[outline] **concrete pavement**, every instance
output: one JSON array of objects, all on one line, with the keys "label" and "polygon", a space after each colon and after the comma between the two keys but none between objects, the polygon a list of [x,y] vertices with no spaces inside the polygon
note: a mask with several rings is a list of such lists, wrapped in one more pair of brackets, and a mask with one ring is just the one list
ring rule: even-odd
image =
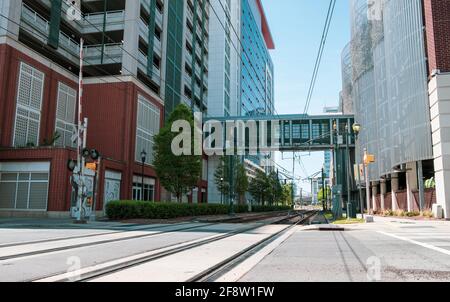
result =
[{"label": "concrete pavement", "polygon": [[280,282],[293,281],[304,281],[308,282],[329,281],[343,282],[352,281],[450,281],[450,223],[426,221],[422,222],[382,218],[371,224],[344,226],[347,230],[343,232],[335,231],[330,232],[309,230],[299,227],[296,232],[238,280],[243,282],[252,281]]}]

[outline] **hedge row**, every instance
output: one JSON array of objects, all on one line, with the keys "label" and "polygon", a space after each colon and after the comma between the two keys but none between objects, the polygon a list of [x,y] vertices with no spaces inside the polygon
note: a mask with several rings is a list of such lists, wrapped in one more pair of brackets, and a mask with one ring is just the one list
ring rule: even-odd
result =
[{"label": "hedge row", "polygon": [[[213,204],[190,204],[168,203],[160,202],[156,203],[152,202],[130,201],[114,201],[107,204],[106,211],[108,218],[113,220],[130,219],[168,219],[182,217],[190,217],[212,215],[224,215],[229,213],[229,205]],[[252,212],[265,212],[289,210],[291,207],[265,206],[252,206]],[[248,205],[235,205],[234,208],[235,213],[244,213],[248,212]]]}]

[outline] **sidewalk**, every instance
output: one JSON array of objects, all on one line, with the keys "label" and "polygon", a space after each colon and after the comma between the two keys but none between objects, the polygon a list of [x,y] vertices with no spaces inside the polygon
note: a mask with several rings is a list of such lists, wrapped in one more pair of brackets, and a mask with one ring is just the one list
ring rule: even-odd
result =
[{"label": "sidewalk", "polygon": [[375,223],[379,222],[384,223],[392,222],[396,223],[409,224],[420,224],[439,225],[446,226],[450,227],[450,221],[445,220],[427,219],[402,218],[398,217],[389,217],[377,216],[373,216],[374,218]]}]

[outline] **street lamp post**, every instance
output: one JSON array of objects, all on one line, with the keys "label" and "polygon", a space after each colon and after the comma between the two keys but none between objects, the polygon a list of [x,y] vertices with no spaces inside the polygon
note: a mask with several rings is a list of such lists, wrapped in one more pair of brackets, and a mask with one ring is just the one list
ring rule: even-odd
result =
[{"label": "street lamp post", "polygon": [[142,174],[141,191],[141,201],[144,201],[144,173],[145,164],[147,156],[147,154],[145,150],[144,149],[141,153],[142,167]]},{"label": "street lamp post", "polygon": [[234,197],[235,199],[234,184],[233,175],[234,175],[233,171],[234,165],[234,156],[229,156],[230,161],[229,162],[229,215],[232,216],[235,214],[234,211]]},{"label": "street lamp post", "polygon": [[[360,211],[362,216],[363,219],[364,217],[364,211],[363,198],[361,186],[361,178],[360,171],[359,154],[358,149],[355,145],[355,152],[358,152],[355,155],[357,167],[358,188],[359,194]],[[357,142],[359,134],[361,130],[361,125],[357,123],[356,122],[353,126],[353,130],[355,135],[355,143]]]},{"label": "street lamp post", "polygon": [[366,188],[366,195],[368,212],[369,216],[371,213],[371,207],[370,194],[370,190],[369,171],[369,166],[367,161],[368,153],[366,147],[364,150],[364,156],[365,160],[364,165],[365,174]]},{"label": "street lamp post", "polygon": [[223,204],[223,186],[224,178],[222,177],[220,178],[221,184],[221,204]]},{"label": "street lamp post", "polygon": [[350,219],[351,217],[353,205],[351,198],[351,171],[350,164],[351,158],[350,153],[349,142],[352,137],[351,131],[350,130],[348,122],[345,127],[345,129],[347,134],[346,143],[347,165],[347,200],[347,219]]}]

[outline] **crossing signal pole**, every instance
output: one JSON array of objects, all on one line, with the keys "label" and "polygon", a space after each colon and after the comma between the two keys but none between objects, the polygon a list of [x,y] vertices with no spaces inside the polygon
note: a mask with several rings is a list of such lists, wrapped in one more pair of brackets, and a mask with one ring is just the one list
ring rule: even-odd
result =
[{"label": "crossing signal pole", "polygon": [[77,140],[77,144],[78,180],[78,193],[77,200],[78,198],[77,207],[78,209],[76,217],[77,222],[82,222],[82,214],[83,202],[85,198],[85,193],[86,189],[84,169],[85,169],[85,159],[82,155],[83,150],[86,148],[87,136],[87,131],[88,121],[86,117],[83,121],[82,113],[83,83],[83,71],[84,41],[81,37],[80,42],[80,67],[79,76],[78,109],[78,119]]}]

